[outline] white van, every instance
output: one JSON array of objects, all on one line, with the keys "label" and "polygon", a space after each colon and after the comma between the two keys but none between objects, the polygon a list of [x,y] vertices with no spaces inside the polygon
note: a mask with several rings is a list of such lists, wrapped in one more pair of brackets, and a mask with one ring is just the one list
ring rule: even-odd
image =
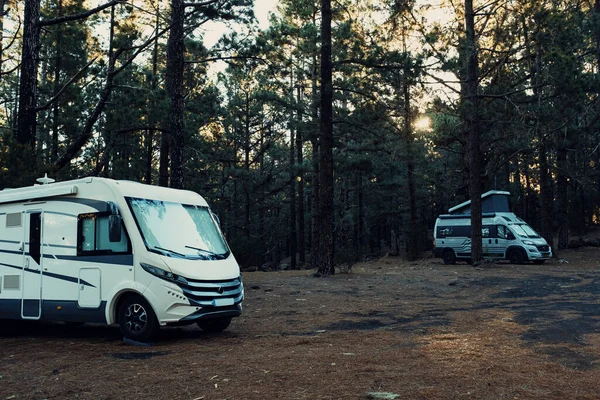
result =
[{"label": "white van", "polygon": [[[551,246],[525,222],[513,213],[507,212],[482,213],[482,226],[483,256],[486,258],[510,260],[512,264],[520,264],[526,261],[532,261],[537,264],[541,264],[552,257]],[[442,258],[445,264],[454,264],[457,260],[471,261],[471,216],[467,214],[450,214],[441,215],[437,218],[434,230],[434,253],[436,257]]]},{"label": "white van", "polygon": [[93,322],[110,324],[118,323],[124,336],[139,341],[149,340],[160,326],[197,323],[204,331],[217,332],[226,329],[233,318],[241,314],[244,291],[239,267],[224,238],[214,215],[205,200],[195,192],[100,178],[87,178],[58,183],[42,178],[43,185],[0,191],[0,319],[19,319],[61,321],[76,323]]}]

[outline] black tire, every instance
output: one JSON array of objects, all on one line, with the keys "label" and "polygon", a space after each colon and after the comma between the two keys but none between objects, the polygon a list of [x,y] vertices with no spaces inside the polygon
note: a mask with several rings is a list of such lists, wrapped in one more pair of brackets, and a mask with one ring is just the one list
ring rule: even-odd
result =
[{"label": "black tire", "polygon": [[534,260],[533,263],[537,265],[541,265],[544,264],[545,260]]},{"label": "black tire", "polygon": [[522,264],[524,260],[523,252],[517,249],[514,249],[510,251],[509,256],[509,260],[511,264]]},{"label": "black tire", "polygon": [[118,312],[118,319],[120,328],[123,335],[127,338],[141,342],[146,342],[152,339],[157,333],[159,326],[155,313],[149,303],[143,297],[136,295],[130,295],[125,298],[120,305]]},{"label": "black tire", "polygon": [[446,250],[442,253],[442,257],[444,264],[449,265],[455,264],[456,262],[456,258],[455,254],[453,250]]},{"label": "black tire", "polygon": [[223,318],[219,318],[203,320],[198,321],[197,324],[203,332],[212,333],[216,333],[224,331],[230,325],[231,321],[231,317],[227,317]]}]

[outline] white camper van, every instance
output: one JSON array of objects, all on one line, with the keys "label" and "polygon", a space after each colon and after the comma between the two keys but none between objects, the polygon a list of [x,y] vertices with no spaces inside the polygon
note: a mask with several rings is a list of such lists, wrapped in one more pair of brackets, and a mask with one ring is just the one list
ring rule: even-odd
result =
[{"label": "white camper van", "polygon": [[[482,236],[483,254],[485,258],[498,259],[506,259],[515,264],[520,264],[526,261],[531,261],[537,264],[541,264],[552,257],[551,246],[525,222],[508,210],[508,192],[491,191],[482,195]],[[442,258],[445,264],[453,264],[458,260],[470,261],[471,257],[471,217],[469,207],[471,202],[465,202],[449,210],[450,214],[441,215],[437,218],[434,230],[434,253],[436,257]]]},{"label": "white camper van", "polygon": [[136,340],[146,341],[155,334],[159,326],[197,323],[204,331],[217,332],[226,329],[233,318],[241,314],[244,291],[239,267],[224,238],[214,215],[203,198],[194,192],[100,178],[86,178],[60,183],[50,183],[17,189],[0,190],[0,319],[20,319],[119,324],[124,336]]}]

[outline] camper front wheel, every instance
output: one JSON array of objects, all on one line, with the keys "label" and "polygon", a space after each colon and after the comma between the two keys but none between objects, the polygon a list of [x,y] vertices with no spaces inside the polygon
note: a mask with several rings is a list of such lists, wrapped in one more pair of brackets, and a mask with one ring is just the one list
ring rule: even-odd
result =
[{"label": "camper front wheel", "polygon": [[205,332],[210,333],[216,333],[224,331],[231,323],[231,317],[227,317],[225,318],[218,318],[205,320],[201,320],[197,322],[198,326]]},{"label": "camper front wheel", "polygon": [[515,249],[511,251],[509,255],[509,260],[511,264],[522,264],[524,260],[524,258],[522,252],[519,250]]},{"label": "camper front wheel", "polygon": [[140,296],[134,295],[130,295],[124,299],[120,305],[118,313],[118,319],[121,331],[124,336],[130,339],[143,342],[151,339],[156,333],[158,329],[158,323],[154,312],[148,302]]},{"label": "camper front wheel", "polygon": [[454,251],[450,250],[445,250],[442,255],[443,260],[444,264],[451,265],[451,264],[455,264],[456,260],[456,255],[455,257]]}]

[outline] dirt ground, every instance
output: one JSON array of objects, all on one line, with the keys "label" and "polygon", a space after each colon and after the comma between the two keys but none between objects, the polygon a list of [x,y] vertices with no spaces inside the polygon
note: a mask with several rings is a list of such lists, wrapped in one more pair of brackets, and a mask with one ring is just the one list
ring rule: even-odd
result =
[{"label": "dirt ground", "polygon": [[310,271],[254,272],[244,274],[246,297],[243,314],[222,334],[205,334],[195,327],[163,329],[160,339],[151,347],[138,347],[124,344],[117,328],[91,324],[72,329],[60,324],[0,324],[0,399],[367,399],[372,398],[431,399],[600,399],[600,248],[582,248],[561,253],[562,259],[539,265],[492,264],[477,268],[463,264],[448,266],[433,258],[411,263],[390,257],[354,266],[350,273],[315,279]]}]

